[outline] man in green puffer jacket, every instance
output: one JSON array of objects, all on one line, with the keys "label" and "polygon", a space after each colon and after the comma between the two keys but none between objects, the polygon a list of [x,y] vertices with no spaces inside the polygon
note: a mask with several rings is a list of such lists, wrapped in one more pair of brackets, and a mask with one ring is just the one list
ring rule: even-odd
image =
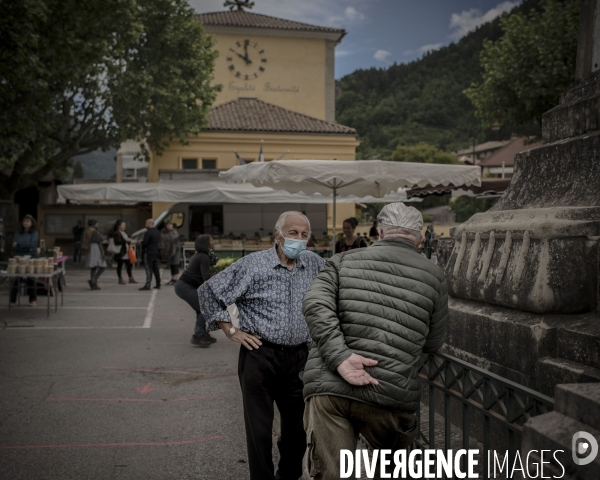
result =
[{"label": "man in green puffer jacket", "polygon": [[423,239],[421,232],[423,221],[419,211],[402,203],[394,203],[385,206],[377,217],[380,239],[369,248],[352,250],[334,256],[326,264],[305,296],[302,308],[313,340],[304,374],[304,397],[307,402],[304,417],[309,453],[309,473],[317,480],[340,478],[340,449],[355,451],[360,433],[374,449],[405,449],[414,439],[417,429],[415,413],[420,402],[420,385],[418,374],[421,353],[436,352],[445,341],[448,311],[447,285],[442,271],[416,249]]}]

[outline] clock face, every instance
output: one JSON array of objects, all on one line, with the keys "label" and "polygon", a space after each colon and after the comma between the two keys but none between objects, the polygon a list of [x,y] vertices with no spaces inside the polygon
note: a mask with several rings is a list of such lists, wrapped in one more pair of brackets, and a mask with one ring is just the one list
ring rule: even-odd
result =
[{"label": "clock face", "polygon": [[264,72],[266,68],[267,60],[264,55],[264,51],[256,42],[246,39],[235,42],[234,46],[228,50],[226,59],[229,71],[237,78],[241,80],[252,80],[256,78]]}]

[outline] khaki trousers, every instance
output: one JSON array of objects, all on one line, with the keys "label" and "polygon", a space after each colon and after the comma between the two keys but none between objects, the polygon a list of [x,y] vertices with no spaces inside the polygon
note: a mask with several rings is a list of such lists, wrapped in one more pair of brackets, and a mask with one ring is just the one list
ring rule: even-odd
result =
[{"label": "khaki trousers", "polygon": [[[389,449],[393,451],[407,448],[417,435],[417,419],[415,414],[396,411],[377,407],[358,401],[331,395],[310,396],[306,404],[304,415],[304,426],[307,437],[309,475],[317,480],[335,480],[340,478],[340,450],[345,449],[355,453],[360,433],[374,449]],[[376,471],[379,476],[379,464]]]}]

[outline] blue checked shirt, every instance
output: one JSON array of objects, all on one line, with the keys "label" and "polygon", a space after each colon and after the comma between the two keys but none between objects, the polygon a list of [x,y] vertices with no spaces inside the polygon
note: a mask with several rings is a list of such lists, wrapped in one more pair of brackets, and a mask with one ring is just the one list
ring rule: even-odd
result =
[{"label": "blue checked shirt", "polygon": [[226,307],[235,303],[239,311],[240,329],[273,343],[284,345],[297,345],[303,343],[311,343],[310,334],[302,312],[302,304],[305,294],[325,262],[322,258],[310,251],[305,251],[297,261],[291,271],[281,263],[275,248],[253,253],[241,259],[200,286],[198,290],[201,311],[207,321],[207,331],[217,330],[219,321],[232,322]]}]

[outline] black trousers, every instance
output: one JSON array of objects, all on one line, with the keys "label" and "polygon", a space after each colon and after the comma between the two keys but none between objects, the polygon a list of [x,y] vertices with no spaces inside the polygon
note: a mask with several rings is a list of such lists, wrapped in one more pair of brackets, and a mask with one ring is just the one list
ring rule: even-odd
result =
[{"label": "black trousers", "polygon": [[160,287],[160,281],[159,262],[157,254],[145,254],[143,255],[146,274],[146,282],[145,286],[150,287],[152,280],[152,275],[154,274],[156,285]]},{"label": "black trousers", "polygon": [[123,266],[125,264],[128,277],[131,278],[132,276],[132,265],[128,259],[117,258],[115,255],[115,259],[117,263],[117,274],[119,279],[121,279],[122,275],[122,270]]},{"label": "black trousers", "polygon": [[[35,278],[29,278],[29,276],[26,280],[27,288],[29,295],[29,302],[37,301],[37,286]],[[16,278],[12,285],[10,295],[10,302],[15,303],[17,299],[18,293],[18,283]],[[22,279],[20,283],[25,283]]]},{"label": "black trousers", "polygon": [[[294,351],[265,345],[265,341],[258,350],[248,350],[241,345],[238,367],[238,371],[242,393],[250,476],[251,480],[298,480],[302,475],[302,462],[306,447],[306,437],[303,425],[304,402],[302,393],[303,383],[299,375],[304,369],[308,355],[308,347],[303,345]],[[277,473],[275,475],[272,454],[272,430],[274,415],[274,403],[276,403],[281,416],[281,434],[277,443],[280,455]]]}]

